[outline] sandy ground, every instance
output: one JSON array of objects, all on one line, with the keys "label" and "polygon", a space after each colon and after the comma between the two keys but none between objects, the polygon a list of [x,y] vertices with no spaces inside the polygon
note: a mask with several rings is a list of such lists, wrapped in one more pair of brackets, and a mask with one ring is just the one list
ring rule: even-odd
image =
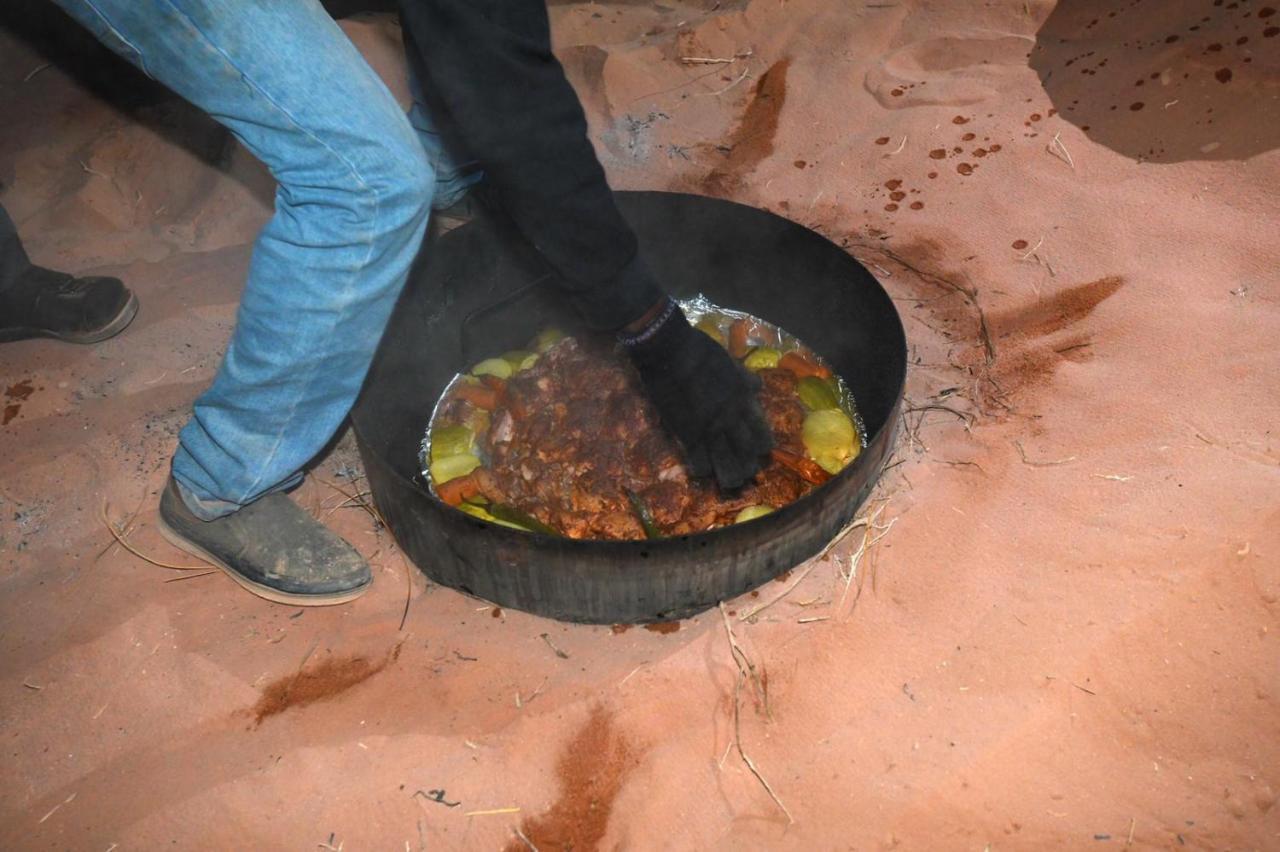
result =
[{"label": "sandy ground", "polygon": [[[897,300],[911,341],[909,405],[897,458],[871,505],[878,526],[846,594],[843,576],[867,530],[857,530],[826,560],[727,605],[738,641],[767,678],[767,705],[748,683],[741,691],[740,745],[777,797],[776,804],[733,746],[736,672],[720,613],[703,614],[670,633],[570,626],[493,608],[408,574],[390,539],[331,487],[361,488],[349,438],[321,463],[298,497],[371,557],[378,582],[353,606],[303,612],[253,599],[221,576],[156,567],[113,544],[102,509],[153,559],[190,565],[154,531],[154,497],[190,402],[211,378],[231,324],[252,238],[270,211],[271,180],[207,120],[173,100],[103,100],[54,64],[19,40],[0,43],[0,195],[38,262],[123,276],[144,307],[125,335],[90,349],[29,341],[0,348],[0,710],[0,846],[9,849],[268,848],[453,849],[536,848],[806,849],[1280,849],[1280,435],[1280,242],[1280,18],[1266,2],[1189,0],[836,3],[813,0],[555,5],[556,41],[587,106],[599,152],[618,187],[696,190],[763,206],[818,229],[866,262]],[[350,31],[395,86],[401,70],[386,23],[360,21]]]}]

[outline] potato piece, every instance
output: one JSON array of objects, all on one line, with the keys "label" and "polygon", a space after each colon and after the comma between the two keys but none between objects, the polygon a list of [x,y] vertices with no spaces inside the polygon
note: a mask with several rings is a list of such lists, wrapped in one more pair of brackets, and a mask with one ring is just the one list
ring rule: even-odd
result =
[{"label": "potato piece", "polygon": [[482,361],[475,365],[471,370],[471,374],[475,376],[483,376],[487,375],[496,377],[502,379],[507,379],[512,375],[513,369],[510,363],[501,358],[490,358]]},{"label": "potato piece", "polygon": [[447,457],[472,453],[475,447],[475,433],[465,425],[439,426],[431,432],[430,457],[432,464]]},{"label": "potato piece", "polygon": [[762,505],[754,505],[743,508],[736,516],[734,520],[735,524],[742,523],[756,519],[772,513],[775,510],[771,507]]},{"label": "potato piece", "polygon": [[811,412],[804,420],[802,431],[802,440],[810,457],[828,473],[836,474],[858,455],[860,447],[856,430],[850,417],[839,409],[824,409]]},{"label": "potato piece", "polygon": [[805,407],[812,411],[839,408],[839,396],[831,381],[814,376],[806,376],[797,382],[797,394]]},{"label": "potato piece", "polygon": [[554,327],[550,327],[540,331],[534,340],[532,345],[534,350],[538,353],[544,353],[566,336],[563,331]]},{"label": "potato piece", "polygon": [[539,356],[535,353],[527,350],[514,350],[503,354],[501,358],[511,366],[513,372],[517,373],[530,368],[537,362]]},{"label": "potato piece", "polygon": [[770,347],[758,347],[749,353],[743,361],[744,366],[748,369],[753,371],[777,367],[782,355],[778,350]]},{"label": "potato piece", "polygon": [[433,483],[438,486],[460,477],[468,475],[481,465],[481,460],[472,453],[461,453],[454,455],[446,456],[432,462],[429,469]]}]

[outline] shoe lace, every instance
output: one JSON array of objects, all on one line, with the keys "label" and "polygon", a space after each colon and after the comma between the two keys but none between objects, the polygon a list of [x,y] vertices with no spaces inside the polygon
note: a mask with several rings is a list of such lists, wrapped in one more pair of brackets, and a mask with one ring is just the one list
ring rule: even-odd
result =
[{"label": "shoe lace", "polygon": [[56,290],[57,295],[62,296],[76,296],[86,293],[90,287],[87,279],[81,278],[70,277],[66,280],[62,281],[57,285]]}]

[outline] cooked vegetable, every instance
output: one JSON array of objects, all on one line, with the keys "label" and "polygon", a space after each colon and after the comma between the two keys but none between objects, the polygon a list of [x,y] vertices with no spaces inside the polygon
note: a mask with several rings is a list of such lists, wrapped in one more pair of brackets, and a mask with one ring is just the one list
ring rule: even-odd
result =
[{"label": "cooked vegetable", "polygon": [[561,533],[553,528],[534,517],[506,504],[493,503],[487,510],[497,521],[519,529],[536,532],[555,537],[560,537]]},{"label": "cooked vegetable", "polygon": [[758,347],[749,353],[744,360],[744,366],[752,371],[777,367],[782,354],[776,349],[769,347]]},{"label": "cooked vegetable", "polygon": [[527,350],[514,350],[503,354],[502,359],[508,363],[511,367],[513,372],[520,372],[533,366],[538,361],[538,354]]},{"label": "cooked vegetable", "polygon": [[695,325],[696,328],[709,336],[723,347],[727,344],[726,337],[721,329],[719,320],[715,317],[711,315],[706,315],[699,319]]},{"label": "cooked vegetable", "polygon": [[489,521],[496,522],[497,519],[481,506],[471,502],[464,501],[456,507],[461,511],[469,515]]},{"label": "cooked vegetable", "polygon": [[775,510],[771,507],[761,505],[747,506],[739,512],[735,518],[734,523],[742,523],[760,518],[773,512]]},{"label": "cooked vegetable", "polygon": [[778,366],[791,372],[799,377],[814,376],[825,379],[831,377],[831,372],[828,368],[809,359],[797,352],[793,351],[787,353],[781,357]]},{"label": "cooked vegetable", "polygon": [[545,352],[565,337],[564,332],[557,328],[553,327],[549,327],[540,331],[533,341],[533,347],[537,353],[543,353]]},{"label": "cooked vegetable", "polygon": [[816,376],[806,376],[797,382],[797,393],[802,403],[808,409],[813,411],[839,408],[839,396],[832,380],[823,379]]},{"label": "cooked vegetable", "polygon": [[472,503],[464,502],[457,507],[457,508],[469,515],[503,526],[527,532],[532,531],[528,528],[520,525],[503,519],[492,514],[481,507]]},{"label": "cooked vegetable", "polygon": [[430,451],[430,457],[432,464],[447,457],[472,453],[475,447],[475,433],[465,425],[438,426],[431,432]]},{"label": "cooked vegetable", "polygon": [[654,522],[651,512],[641,497],[629,489],[625,489],[626,495],[643,528],[646,538],[651,539],[661,538],[662,534]]},{"label": "cooked vegetable", "polygon": [[728,342],[728,350],[731,356],[737,359],[742,359],[747,355],[750,347],[749,338],[749,322],[745,319],[738,319],[733,322],[730,327]]},{"label": "cooked vegetable", "polygon": [[[696,328],[729,350],[739,363],[759,377],[752,383],[777,443],[772,462],[741,493],[710,493],[688,479],[679,445],[645,416],[647,402],[623,359],[603,340],[567,338],[558,328],[546,328],[522,347],[480,361],[453,380],[429,427],[424,475],[438,498],[473,518],[527,532],[578,539],[654,539],[683,535],[763,518],[823,484],[855,458],[861,447],[852,397],[812,349],[770,323],[696,299],[686,309]],[[629,483],[620,476],[563,475],[566,471],[608,470],[620,447],[627,448],[627,468],[642,478]],[[547,488],[547,476],[552,474],[564,487]]]},{"label": "cooked vegetable", "polygon": [[802,440],[810,457],[829,473],[837,473],[856,457],[860,449],[855,427],[849,416],[839,409],[826,409],[812,412],[803,421]]},{"label": "cooked vegetable", "polygon": [[479,482],[474,472],[443,483],[435,482],[436,493],[443,502],[454,507],[460,507],[465,500],[471,499],[479,494]]},{"label": "cooked vegetable", "polygon": [[454,479],[468,475],[481,465],[481,460],[475,455],[471,453],[460,453],[453,455],[445,456],[438,459],[433,459],[429,469],[433,482],[438,486]]},{"label": "cooked vegetable", "polygon": [[472,405],[466,413],[461,424],[469,429],[477,436],[481,436],[485,434],[489,428],[492,417],[489,410]]},{"label": "cooked vegetable", "polygon": [[478,363],[471,369],[471,374],[479,377],[488,375],[503,379],[509,378],[513,371],[512,365],[502,358],[489,358]]},{"label": "cooked vegetable", "polygon": [[455,393],[458,397],[468,401],[478,408],[488,412],[496,408],[500,400],[500,394],[494,388],[481,384],[473,384],[465,382],[458,382]]},{"label": "cooked vegetable", "polygon": [[814,461],[784,450],[775,447],[771,452],[772,459],[795,472],[804,479],[814,485],[820,485],[831,479],[831,474],[820,466]]}]

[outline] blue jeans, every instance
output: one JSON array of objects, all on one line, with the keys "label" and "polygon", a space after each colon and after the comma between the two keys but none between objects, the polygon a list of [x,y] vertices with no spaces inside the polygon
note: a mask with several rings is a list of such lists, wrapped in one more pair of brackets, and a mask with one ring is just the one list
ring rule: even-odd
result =
[{"label": "blue jeans", "polygon": [[421,87],[412,67],[408,68],[408,80],[413,102],[408,114],[408,118],[426,154],[435,174],[435,185],[432,210],[442,210],[460,201],[472,186],[483,178],[483,173],[475,160],[469,160],[449,150],[448,144],[439,132],[426,106]]},{"label": "blue jeans", "polygon": [[274,214],[256,240],[235,328],[212,386],[195,401],[193,415],[182,431],[171,469],[192,511],[207,520],[223,516],[267,493],[297,484],[303,466],[325,445],[349,412],[423,236],[436,188],[437,168],[445,180],[440,201],[452,202],[478,175],[454,166],[423,110],[415,110],[413,128],[387,89],[317,0],[57,0],[58,4],[115,51],[229,128],[243,145],[266,164],[278,182]]}]

